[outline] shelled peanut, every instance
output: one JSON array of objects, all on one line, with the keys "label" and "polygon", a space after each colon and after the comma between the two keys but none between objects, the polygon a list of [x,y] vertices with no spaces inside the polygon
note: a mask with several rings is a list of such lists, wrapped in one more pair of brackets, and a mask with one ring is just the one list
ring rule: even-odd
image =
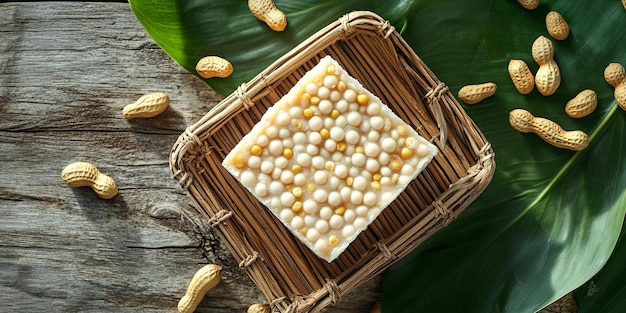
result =
[{"label": "shelled peanut", "polygon": [[156,92],[145,95],[141,97],[135,102],[124,107],[122,111],[124,118],[128,119],[143,118],[150,118],[158,115],[164,112],[168,108],[170,101],[170,99],[168,95],[162,92]]},{"label": "shelled peanut", "polygon": [[487,83],[471,85],[467,85],[461,88],[458,93],[458,97],[464,102],[468,104],[474,104],[479,102],[495,94],[497,89],[497,85],[491,82],[487,82]]},{"label": "shelled peanut", "polygon": [[546,27],[548,32],[554,39],[559,40],[565,40],[569,36],[570,30],[568,23],[564,19],[561,14],[555,11],[550,11],[546,16],[545,20],[546,22]]},{"label": "shelled peanut", "polygon": [[522,60],[510,60],[508,67],[509,74],[518,92],[525,95],[529,93],[533,90],[535,86],[535,82],[534,77],[527,64]]},{"label": "shelled peanut", "polygon": [[566,131],[556,123],[550,120],[543,118],[534,116],[529,112],[523,109],[515,109],[509,113],[509,121],[511,125],[515,130],[526,133],[531,132],[536,134],[545,141],[554,146],[560,148],[578,151],[585,149],[589,143],[589,138],[587,134],[579,130],[570,131]]},{"label": "shelled peanut", "polygon": [[575,97],[568,102],[565,107],[565,111],[567,115],[573,118],[581,118],[586,116],[592,113],[596,109],[597,105],[597,96],[594,90],[586,89],[581,92]]},{"label": "shelled peanut", "polygon": [[271,308],[270,304],[264,303],[256,303],[251,305],[250,305],[247,310],[247,313],[269,313],[271,312]]},{"label": "shelled peanut", "polygon": [[180,300],[178,304],[178,311],[181,313],[193,313],[207,292],[216,286],[221,280],[221,273],[222,267],[214,264],[208,264],[198,270],[192,278],[185,295]]},{"label": "shelled peanut", "polygon": [[517,0],[522,6],[523,7],[528,10],[532,10],[538,7],[539,4],[539,0]]},{"label": "shelled peanut", "polygon": [[559,87],[561,82],[561,76],[559,68],[554,59],[554,48],[552,42],[547,38],[543,36],[539,36],[534,42],[532,46],[532,54],[533,58],[540,66],[535,76],[535,84],[539,92],[544,96],[548,96],[554,94]]},{"label": "shelled peanut", "polygon": [[617,63],[610,63],[605,69],[604,73],[604,77],[607,82],[608,83],[615,88],[614,92],[614,96],[619,106],[624,110],[626,110],[626,70],[621,64]]},{"label": "shelled peanut", "polygon": [[211,78],[216,77],[221,78],[225,78],[231,75],[233,71],[233,67],[231,63],[227,60],[218,56],[207,56],[202,58],[197,62],[196,66],[196,70],[201,77],[206,78]]},{"label": "shelled peanut", "polygon": [[86,162],[76,162],[67,166],[62,170],[61,177],[66,184],[71,187],[80,187],[89,186],[100,198],[107,199],[111,199],[118,193],[118,189],[114,180],[110,177],[101,173],[94,165]]},{"label": "shelled peanut", "polygon": [[248,0],[248,6],[250,10],[255,17],[261,21],[265,22],[271,29],[278,32],[282,31],[286,28],[287,22],[286,18],[283,12],[278,9],[275,5],[273,0]]}]

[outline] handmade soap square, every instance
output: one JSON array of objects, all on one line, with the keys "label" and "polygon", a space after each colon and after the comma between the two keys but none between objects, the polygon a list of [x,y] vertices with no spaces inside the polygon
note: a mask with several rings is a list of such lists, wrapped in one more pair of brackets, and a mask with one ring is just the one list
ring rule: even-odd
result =
[{"label": "handmade soap square", "polygon": [[299,80],[293,88],[264,114],[261,119],[224,159],[223,166],[253,194],[300,240],[317,255],[329,263],[337,258],[348,246],[406,187],[427,165],[437,153],[437,148],[419,135],[375,96],[353,78],[330,56],[326,56]]}]

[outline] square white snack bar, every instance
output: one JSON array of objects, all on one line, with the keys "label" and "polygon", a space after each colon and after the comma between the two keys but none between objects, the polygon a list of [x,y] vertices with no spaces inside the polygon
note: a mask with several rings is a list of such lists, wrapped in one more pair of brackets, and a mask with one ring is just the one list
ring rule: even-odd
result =
[{"label": "square white snack bar", "polygon": [[291,90],[265,113],[261,119],[227,156],[222,165],[268,208],[298,238],[317,255],[329,263],[337,258],[348,246],[406,187],[427,165],[437,152],[437,148],[422,137],[396,115],[374,95],[353,78],[330,56],[325,56],[317,65],[304,75]]}]

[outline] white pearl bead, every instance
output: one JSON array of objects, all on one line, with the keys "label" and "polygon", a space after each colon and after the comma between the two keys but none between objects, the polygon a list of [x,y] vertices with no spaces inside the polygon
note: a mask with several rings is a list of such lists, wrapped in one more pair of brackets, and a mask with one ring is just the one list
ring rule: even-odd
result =
[{"label": "white pearl bead", "polygon": [[275,166],[276,167],[281,169],[285,169],[288,165],[289,164],[289,160],[286,158],[281,156],[281,157],[276,158],[274,162]]},{"label": "white pearl bead", "polygon": [[370,124],[373,130],[380,130],[384,128],[384,121],[382,117],[378,116],[372,116],[370,119]]},{"label": "white pearl bead", "polygon": [[314,200],[308,199],[303,202],[302,207],[305,213],[306,213],[309,215],[313,215],[317,214],[319,208],[317,203]]},{"label": "white pearl bead", "polygon": [[285,127],[290,124],[291,119],[291,115],[290,117],[289,113],[283,111],[283,112],[278,113],[275,120],[276,125],[280,127]]},{"label": "white pearl bead", "polygon": [[261,134],[257,137],[256,144],[257,144],[262,147],[266,147],[269,143],[269,139],[265,134]]},{"label": "white pearl bead", "polygon": [[345,100],[340,100],[335,103],[335,108],[341,113],[343,113],[347,111],[349,106],[349,103]]},{"label": "white pearl bead", "polygon": [[326,220],[330,219],[333,214],[333,210],[329,207],[327,206],[325,206],[321,208],[319,214],[320,218]]},{"label": "white pearl bead", "polygon": [[261,197],[266,197],[268,194],[268,189],[266,184],[262,183],[257,183],[254,189],[255,194]]},{"label": "white pearl bead", "polygon": [[339,115],[335,120],[335,126],[342,128],[344,128],[348,125],[346,117],[342,115]]},{"label": "white pearl bead", "polygon": [[336,191],[331,191],[328,196],[328,204],[332,206],[336,206],[340,204],[342,200],[341,197],[340,193]]},{"label": "white pearl bead", "polygon": [[350,203],[352,203],[354,205],[358,205],[362,203],[363,198],[363,194],[362,192],[354,189],[350,197]]},{"label": "white pearl bead", "polygon": [[357,126],[361,124],[362,118],[361,114],[357,112],[353,111],[348,113],[346,118],[349,125],[357,127],[355,126]]},{"label": "white pearl bead", "polygon": [[293,219],[294,215],[293,211],[290,209],[284,209],[280,211],[280,217],[284,222],[288,223]]},{"label": "white pearl bead", "polygon": [[315,145],[319,144],[322,140],[321,134],[320,134],[317,131],[309,133],[309,138],[308,140],[310,144]]},{"label": "white pearl bead", "polygon": [[322,156],[315,156],[311,159],[311,163],[314,169],[324,169],[325,162],[325,158]]},{"label": "white pearl bead", "polygon": [[321,99],[328,99],[330,95],[330,91],[328,87],[322,86],[323,87],[319,87],[318,92],[318,97]]},{"label": "white pearl bead", "polygon": [[371,157],[377,157],[380,152],[380,146],[377,144],[373,142],[368,142],[364,147],[364,151],[366,156]]},{"label": "white pearl bead", "polygon": [[322,239],[319,240],[314,243],[315,250],[319,251],[323,253],[327,253],[328,249],[329,249],[329,245],[326,240]]},{"label": "white pearl bead", "polygon": [[381,112],[382,104],[376,101],[371,101],[367,107],[367,114],[371,116],[379,114]]},{"label": "white pearl bead", "polygon": [[342,235],[347,238],[349,238],[354,235],[356,230],[355,230],[354,226],[350,225],[345,225],[343,229],[342,230]]},{"label": "white pearl bead", "polygon": [[294,178],[294,174],[290,171],[283,171],[281,174],[280,179],[283,184],[290,184],[293,182]]},{"label": "white pearl bead", "polygon": [[374,173],[378,171],[380,167],[380,163],[375,159],[374,159],[371,158],[366,161],[365,169],[371,173]]},{"label": "white pearl bead", "polygon": [[351,103],[356,101],[357,95],[355,91],[351,89],[349,89],[344,92],[344,98],[347,102]]},{"label": "white pearl bead", "polygon": [[370,191],[371,192],[366,192],[363,197],[363,204],[370,207],[374,206],[377,202],[377,197],[375,193]]},{"label": "white pearl bead", "polygon": [[319,219],[315,224],[315,227],[319,232],[323,234],[328,232],[330,229],[330,227],[328,221]]},{"label": "white pearl bead", "polygon": [[299,165],[303,167],[307,167],[309,166],[311,162],[311,158],[309,154],[304,153],[300,153],[296,158],[296,160]]},{"label": "white pearl bead", "polygon": [[348,169],[346,165],[342,164],[339,164],[335,166],[334,172],[336,176],[342,179],[346,178],[348,174]]},{"label": "white pearl bead", "polygon": [[397,147],[396,140],[393,140],[395,139],[388,137],[386,137],[382,139],[381,146],[382,150],[389,153],[393,153],[395,151]]},{"label": "white pearl bead", "polygon": [[318,106],[319,109],[321,113],[327,114],[331,112],[333,108],[333,103],[329,100],[321,100]]},{"label": "white pearl bead", "polygon": [[317,171],[314,175],[314,182],[318,185],[322,185],[326,183],[327,181],[327,176],[325,172],[321,171]]},{"label": "white pearl bead", "polygon": [[316,189],[313,194],[313,198],[316,202],[320,203],[324,203],[326,202],[328,198],[328,194],[326,190],[322,189]]},{"label": "white pearl bead", "polygon": [[291,207],[295,201],[296,200],[294,195],[290,192],[286,191],[288,192],[283,192],[280,197],[280,200],[283,207]]},{"label": "white pearl bead", "polygon": [[315,132],[321,130],[324,124],[324,123],[323,119],[321,117],[317,116],[314,116],[309,119],[309,126],[311,130]]},{"label": "white pearl bead", "polygon": [[360,139],[360,134],[356,131],[351,129],[347,131],[345,135],[346,143],[351,144],[353,145],[358,143]]},{"label": "white pearl bead", "polygon": [[270,154],[274,156],[278,156],[282,154],[283,148],[283,144],[281,140],[275,140],[277,139],[270,141],[269,146],[269,150]]},{"label": "white pearl bead", "polygon": [[381,137],[381,135],[378,131],[374,130],[370,130],[367,136],[369,141],[374,142],[379,142]]},{"label": "white pearl bead", "polygon": [[297,230],[301,229],[304,225],[304,221],[302,217],[298,216],[294,216],[292,220],[290,225],[293,226],[291,227]]},{"label": "white pearl bead", "polygon": [[306,143],[307,141],[307,137],[305,133],[303,132],[296,132],[293,136],[293,143],[296,145],[302,145]]},{"label": "white pearl bead", "polygon": [[417,156],[421,158],[425,157],[430,153],[430,149],[429,148],[426,144],[422,143],[420,143],[417,148],[417,153],[416,151]]},{"label": "white pearl bead", "polygon": [[307,231],[306,236],[307,240],[311,242],[315,242],[319,240],[320,236],[320,232],[316,229],[315,228],[311,228]]},{"label": "white pearl bead", "polygon": [[255,156],[253,155],[248,158],[247,164],[249,168],[254,169],[258,169],[260,166],[262,162],[262,160],[259,156]]},{"label": "white pearl bead", "polygon": [[330,138],[331,138],[336,141],[342,141],[345,137],[346,133],[345,133],[344,129],[343,129],[339,127],[334,127],[330,129]]},{"label": "white pearl bead", "polygon": [[356,216],[356,214],[354,210],[346,210],[343,216],[344,221],[349,224],[354,222],[353,221],[355,220]]},{"label": "white pearl bead", "polygon": [[332,91],[331,91],[329,99],[333,102],[337,102],[337,101],[341,100],[342,96],[342,95],[339,91],[335,90],[334,90]]},{"label": "white pearl bead", "polygon": [[334,215],[330,218],[329,223],[330,227],[333,229],[340,229],[344,224],[344,218],[338,215]]},{"label": "white pearl bead", "polygon": [[351,164],[357,167],[361,167],[365,165],[367,159],[365,155],[361,153],[354,153],[351,158]]},{"label": "white pearl bead", "polygon": [[299,173],[294,176],[293,184],[296,186],[297,186],[301,187],[305,185],[307,181],[307,177],[303,173]]},{"label": "white pearl bead", "polygon": [[265,131],[265,134],[268,138],[272,139],[277,137],[278,135],[278,128],[275,126],[268,126]]},{"label": "white pearl bead", "polygon": [[277,181],[272,181],[269,186],[269,193],[272,195],[277,196],[284,192],[284,185],[281,183]]},{"label": "white pearl bead", "polygon": [[353,224],[356,229],[361,229],[367,226],[367,221],[366,219],[362,217],[359,217],[354,220]]},{"label": "white pearl bead", "polygon": [[334,88],[338,83],[338,79],[337,76],[333,75],[328,75],[324,77],[324,81],[323,82],[324,86],[330,89]]},{"label": "white pearl bead", "polygon": [[352,187],[357,190],[363,191],[368,188],[368,183],[366,179],[365,178],[361,176],[358,176],[354,178],[354,179]]},{"label": "white pearl bead", "polygon": [[359,205],[355,210],[356,214],[359,216],[367,216],[369,209],[368,207],[364,205]]},{"label": "white pearl bead", "polygon": [[319,152],[319,147],[315,145],[311,144],[310,144],[306,146],[306,153],[311,156],[314,156],[318,154]]},{"label": "white pearl bead", "polygon": [[308,83],[305,88],[306,92],[312,96],[318,95],[317,94],[318,88],[317,84],[313,83]]},{"label": "white pearl bead", "polygon": [[260,168],[261,172],[265,173],[266,174],[271,174],[273,171],[275,166],[273,161],[267,160],[262,162]]}]

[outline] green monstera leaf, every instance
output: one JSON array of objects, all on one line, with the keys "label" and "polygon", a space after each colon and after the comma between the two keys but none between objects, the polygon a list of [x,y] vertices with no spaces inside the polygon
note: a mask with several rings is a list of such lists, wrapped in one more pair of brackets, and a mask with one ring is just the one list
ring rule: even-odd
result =
[{"label": "green monstera leaf", "polygon": [[[478,104],[463,106],[490,141],[496,154],[497,169],[489,187],[462,215],[384,273],[383,312],[533,312],[586,283],[605,265],[616,245],[626,213],[626,113],[618,107],[613,97],[613,89],[603,78],[603,70],[611,61],[626,64],[626,12],[618,0],[577,1],[555,0],[543,3],[535,10],[524,10],[515,0],[361,1],[335,1],[291,0],[277,1],[277,6],[286,13],[289,25],[283,33],[274,32],[251,15],[245,1],[130,0],[131,7],[149,34],[179,64],[194,74],[196,61],[205,55],[219,55],[231,61],[236,71],[229,78],[205,80],[214,90],[227,95],[313,33],[351,10],[371,10],[390,21],[437,76],[456,93],[463,85],[492,81],[498,84],[497,94]],[[554,41],[556,61],[561,69],[562,83],[555,95],[545,97],[534,91],[527,95],[520,95],[512,84],[506,68],[510,59],[523,59],[535,72],[538,67],[530,53],[533,42],[540,34],[550,38],[545,28],[545,16],[549,10],[559,11],[571,26],[571,35],[564,41]],[[580,129],[591,135],[589,148],[579,152],[558,149],[542,141],[537,135],[515,132],[508,123],[508,114],[514,108],[524,108],[536,115],[554,120],[567,130]],[[585,88],[597,91],[599,105],[595,112],[582,119],[570,119],[564,112],[565,103]],[[579,298],[588,312],[596,312],[597,302]],[[613,308],[624,307],[623,301],[613,301]],[[624,276],[614,265],[608,272]],[[603,297],[610,299],[612,291],[603,289]],[[616,252],[617,260],[623,260],[623,253]],[[614,296],[624,292],[616,290]]]}]

